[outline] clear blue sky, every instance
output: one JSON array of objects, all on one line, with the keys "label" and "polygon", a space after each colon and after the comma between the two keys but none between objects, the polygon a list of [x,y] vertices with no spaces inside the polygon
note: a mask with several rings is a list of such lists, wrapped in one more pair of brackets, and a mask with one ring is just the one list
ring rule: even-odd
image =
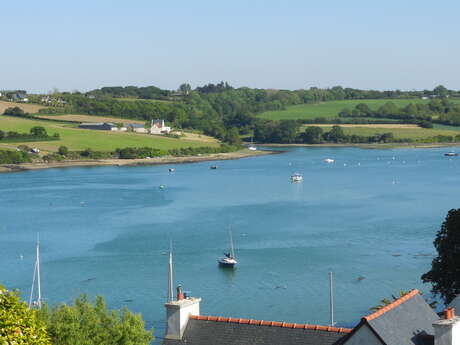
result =
[{"label": "clear blue sky", "polygon": [[451,89],[460,89],[460,27],[458,23],[459,1],[392,0],[380,1],[335,0],[323,1],[299,0],[245,0],[220,1],[212,0],[130,0],[82,0],[78,1],[46,0],[25,0],[19,1],[2,1],[0,13],[0,89],[22,89],[45,92],[52,89],[85,91],[103,86],[128,85],[153,85],[175,90],[181,82],[189,82],[193,87],[211,82],[227,81],[234,86],[295,89],[313,86],[326,87],[341,85],[348,87],[384,89],[431,89],[440,83]]}]

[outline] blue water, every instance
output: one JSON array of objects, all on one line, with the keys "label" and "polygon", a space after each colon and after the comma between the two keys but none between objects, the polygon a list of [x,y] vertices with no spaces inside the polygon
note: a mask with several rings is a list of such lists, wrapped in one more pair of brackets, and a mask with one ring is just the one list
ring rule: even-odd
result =
[{"label": "blue water", "polygon": [[[18,288],[28,298],[33,270],[35,236],[39,230],[42,247],[42,291],[48,303],[69,302],[82,293],[105,295],[110,307],[117,308],[124,306],[142,314],[149,327],[154,326],[160,336],[164,328],[164,304],[166,292],[167,252],[171,238],[174,244],[175,279],[195,296],[202,297],[202,314],[321,324],[328,324],[328,271],[334,272],[336,315],[339,325],[352,325],[383,297],[414,288],[429,291],[429,286],[421,284],[420,275],[429,269],[434,251],[432,244],[435,234],[449,209],[459,207],[460,157],[449,158],[442,155],[447,149],[371,150],[352,148],[294,148],[283,154],[238,160],[177,165],[175,173],[168,173],[168,166],[67,168],[6,174],[0,174],[0,282],[10,288]],[[228,246],[228,229],[232,226],[239,264],[235,272],[217,268],[216,259]],[[292,184],[288,179],[293,172],[304,173],[304,183]],[[335,164],[323,163],[325,157],[335,158]],[[219,164],[219,170],[209,170],[211,164]],[[164,191],[157,187],[162,184],[168,186]]]}]

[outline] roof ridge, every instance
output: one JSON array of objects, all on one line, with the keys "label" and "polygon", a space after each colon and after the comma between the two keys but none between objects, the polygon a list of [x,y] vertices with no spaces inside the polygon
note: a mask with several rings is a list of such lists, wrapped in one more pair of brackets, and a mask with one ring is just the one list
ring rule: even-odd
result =
[{"label": "roof ridge", "polygon": [[261,326],[266,326],[288,328],[313,330],[333,332],[342,333],[351,333],[352,329],[346,328],[340,328],[336,327],[306,324],[288,323],[284,322],[270,321],[248,319],[227,317],[215,316],[190,315],[190,319],[206,321],[224,322],[231,323],[245,324]]},{"label": "roof ridge", "polygon": [[395,308],[408,300],[412,298],[416,295],[420,293],[418,289],[413,289],[408,293],[389,304],[385,306],[373,313],[363,317],[366,321],[370,321],[378,317]]}]

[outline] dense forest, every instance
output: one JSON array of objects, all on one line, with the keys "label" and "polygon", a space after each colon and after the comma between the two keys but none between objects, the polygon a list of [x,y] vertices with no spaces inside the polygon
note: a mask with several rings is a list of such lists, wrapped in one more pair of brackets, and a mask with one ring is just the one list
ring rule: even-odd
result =
[{"label": "dense forest", "polygon": [[[235,88],[223,82],[217,84],[209,84],[192,89],[189,84],[182,84],[177,91],[163,90],[154,86],[142,87],[129,86],[125,87],[105,87],[83,94],[78,92],[70,93],[60,93],[59,97],[65,101],[65,106],[42,109],[41,113],[77,113],[95,115],[107,115],[126,118],[139,119],[147,121],[158,118],[164,119],[175,128],[194,129],[233,145],[238,144],[237,136],[251,133],[264,127],[268,130],[273,127],[283,127],[287,125],[259,119],[254,115],[269,110],[284,110],[288,105],[307,104],[335,100],[378,99],[437,97],[435,101],[443,103],[445,97],[460,97],[460,92],[447,89],[440,85],[433,90],[415,91],[392,91],[362,90],[337,86],[328,89],[312,88],[292,91],[288,90],[253,89],[244,87]],[[452,124],[460,124],[456,109],[447,111],[437,114],[437,121]],[[424,119],[421,108],[416,105],[417,112],[413,117]],[[404,116],[396,116],[401,113],[391,110],[393,117],[405,120]],[[348,115],[345,110],[341,115],[344,122]],[[353,116],[356,123],[361,115]],[[264,135],[254,135],[260,140]],[[412,110],[410,106],[404,114]],[[362,109],[366,112],[372,113],[368,109]],[[429,121],[434,119],[431,113]],[[375,115],[376,121],[381,116]],[[349,111],[352,115],[355,109]]]}]

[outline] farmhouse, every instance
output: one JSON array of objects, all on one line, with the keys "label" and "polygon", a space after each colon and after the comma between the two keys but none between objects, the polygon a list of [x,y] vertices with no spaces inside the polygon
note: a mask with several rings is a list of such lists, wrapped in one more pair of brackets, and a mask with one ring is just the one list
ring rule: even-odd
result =
[{"label": "farmhouse", "polygon": [[15,91],[5,91],[4,94],[6,97],[8,99],[12,101],[19,102],[28,102],[28,98],[27,93],[25,90],[17,90]]},{"label": "farmhouse", "polygon": [[79,128],[86,129],[101,130],[116,131],[119,129],[118,128],[115,124],[111,123],[104,123],[100,122],[102,123],[80,123]]},{"label": "farmhouse", "polygon": [[148,131],[145,127],[144,125],[139,124],[135,123],[131,123],[126,126],[128,131],[131,131],[139,133],[147,133]]},{"label": "farmhouse", "polygon": [[152,120],[151,123],[150,134],[169,134],[171,131],[171,127],[167,126],[165,126],[165,123],[163,119],[158,119],[156,120]]}]

